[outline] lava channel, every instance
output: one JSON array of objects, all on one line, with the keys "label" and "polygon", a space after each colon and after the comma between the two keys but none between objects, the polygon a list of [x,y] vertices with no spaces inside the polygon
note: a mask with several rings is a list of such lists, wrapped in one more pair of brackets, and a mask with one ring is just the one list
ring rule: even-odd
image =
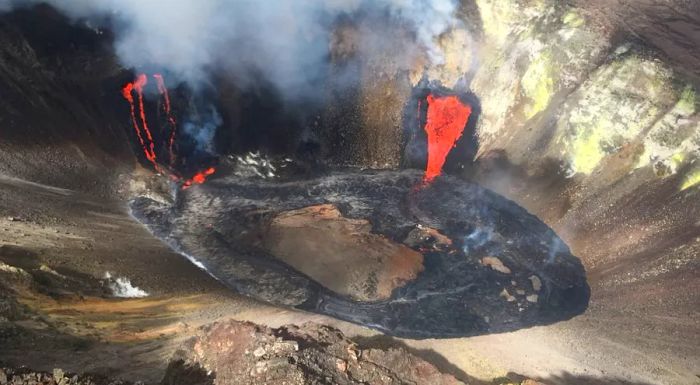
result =
[{"label": "lava channel", "polygon": [[164,103],[163,106],[170,129],[170,133],[168,139],[168,151],[170,163],[170,166],[173,167],[175,160],[174,146],[176,138],[177,127],[176,126],[176,121],[171,112],[171,107],[169,93],[164,81],[162,74],[154,74],[153,77],[156,81],[159,93],[163,98]]},{"label": "lava channel", "polygon": [[[169,158],[169,167],[162,168],[157,158],[155,150],[155,143],[147,122],[145,110],[143,91],[148,82],[148,78],[146,74],[139,74],[134,81],[126,84],[122,89],[122,96],[129,102],[132,124],[136,132],[137,138],[148,161],[153,164],[155,171],[169,175],[172,180],[176,182],[180,180],[182,189],[186,189],[195,184],[203,184],[209,176],[216,171],[214,167],[209,167],[201,171],[199,171],[187,180],[174,169],[176,161],[175,144],[176,140],[177,128],[176,121],[172,113],[170,97],[162,74],[153,74],[159,93],[163,100],[162,107],[167,119],[170,129],[167,140],[167,146]],[[134,91],[138,97],[138,107],[141,124],[138,123],[136,112],[136,103],[134,97]]]}]

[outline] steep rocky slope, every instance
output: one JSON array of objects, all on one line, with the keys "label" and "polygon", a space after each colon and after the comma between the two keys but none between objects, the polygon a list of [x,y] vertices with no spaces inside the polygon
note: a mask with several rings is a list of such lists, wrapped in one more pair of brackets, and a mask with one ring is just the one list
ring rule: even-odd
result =
[{"label": "steep rocky slope", "polygon": [[98,191],[118,173],[133,168],[133,156],[118,105],[118,94],[113,93],[127,74],[118,64],[111,50],[111,39],[108,34],[98,34],[83,27],[70,25],[66,18],[49,7],[40,6],[5,14],[0,19],[0,83],[3,90],[0,117],[3,127],[0,145],[0,168],[3,174],[20,177],[60,187],[91,189]]}]

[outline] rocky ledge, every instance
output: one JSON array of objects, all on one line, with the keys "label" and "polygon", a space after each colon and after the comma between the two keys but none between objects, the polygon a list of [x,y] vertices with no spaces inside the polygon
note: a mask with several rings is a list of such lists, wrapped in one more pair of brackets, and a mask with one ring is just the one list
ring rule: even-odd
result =
[{"label": "rocky ledge", "polygon": [[163,381],[166,385],[217,384],[339,384],[402,384],[407,383],[445,385],[463,384],[452,376],[441,372],[431,364],[401,349],[387,349],[363,348],[344,336],[339,330],[326,326],[310,323],[299,326],[290,325],[272,329],[250,323],[229,321],[215,324],[202,329],[198,335],[187,343],[171,363]]}]

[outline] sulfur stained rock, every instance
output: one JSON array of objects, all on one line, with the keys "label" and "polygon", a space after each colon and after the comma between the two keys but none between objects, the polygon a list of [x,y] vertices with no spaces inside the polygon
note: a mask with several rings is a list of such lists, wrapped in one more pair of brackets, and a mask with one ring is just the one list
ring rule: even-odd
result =
[{"label": "sulfur stained rock", "polygon": [[[652,169],[657,177],[682,176],[676,189],[683,191],[700,183],[697,160],[700,156],[697,91],[697,83],[678,71],[678,61],[687,61],[685,72],[698,72],[691,68],[700,60],[692,48],[700,44],[690,31],[697,26],[697,4],[678,1],[667,7],[660,1],[645,0],[638,6],[626,0],[617,0],[608,5],[580,2],[578,7],[551,0],[526,2],[515,1],[476,0],[472,12],[461,13],[464,25],[451,28],[435,42],[443,62],[426,65],[426,56],[414,53],[415,60],[398,60],[399,55],[389,47],[384,56],[358,61],[357,74],[361,84],[351,97],[330,103],[327,126],[347,126],[337,148],[359,156],[342,156],[346,163],[376,168],[398,149],[397,114],[404,113],[404,127],[413,112],[405,113],[412,97],[406,86],[415,87],[420,79],[458,90],[470,89],[478,98],[481,108],[478,125],[479,155],[498,151],[533,175],[545,161],[558,163],[568,177],[578,175],[597,189],[628,177],[635,170]],[[339,26],[333,50],[335,62],[344,62],[362,53],[361,31],[372,27],[376,21],[366,20],[355,26]],[[675,47],[671,53],[676,66],[656,51]],[[650,46],[638,41],[639,35],[649,39]],[[676,22],[678,15],[688,15],[683,23]],[[613,39],[616,31],[629,38]],[[391,36],[399,42],[407,36]],[[396,166],[395,157],[385,162]],[[401,71],[408,72],[408,77],[397,76]]]}]

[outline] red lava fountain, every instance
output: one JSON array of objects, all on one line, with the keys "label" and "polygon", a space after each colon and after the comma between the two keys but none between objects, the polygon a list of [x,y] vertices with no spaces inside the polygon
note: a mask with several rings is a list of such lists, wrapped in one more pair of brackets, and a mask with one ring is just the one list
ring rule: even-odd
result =
[{"label": "red lava fountain", "polygon": [[427,98],[428,106],[426,123],[424,128],[427,135],[428,145],[428,158],[424,181],[429,182],[440,175],[448,154],[462,135],[465,127],[472,111],[471,106],[460,101],[457,96],[452,96],[436,97],[431,94]]}]

